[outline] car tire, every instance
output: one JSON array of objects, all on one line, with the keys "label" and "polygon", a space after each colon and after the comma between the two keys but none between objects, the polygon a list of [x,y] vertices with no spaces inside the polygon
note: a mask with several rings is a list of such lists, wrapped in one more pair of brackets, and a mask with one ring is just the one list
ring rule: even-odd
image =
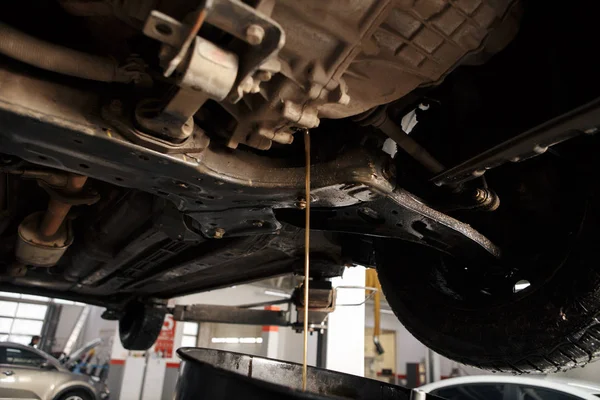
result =
[{"label": "car tire", "polygon": [[126,350],[147,350],[154,344],[162,328],[166,312],[166,307],[158,305],[147,304],[137,301],[128,304],[123,314],[119,320],[119,331],[121,343]]},{"label": "car tire", "polygon": [[94,400],[93,396],[89,395],[91,394],[84,390],[71,390],[61,395],[58,399],[59,400]]},{"label": "car tire", "polygon": [[442,284],[449,269],[448,257],[422,246],[391,240],[383,240],[376,243],[376,254],[378,274],[385,297],[401,323],[421,342],[439,354],[462,363],[489,370],[515,373],[560,371],[584,365],[600,356],[600,266],[597,255],[600,220],[600,196],[589,199],[585,216],[572,243],[561,259],[556,261],[557,267],[541,282],[513,295],[509,294],[502,303],[465,304],[458,295]]}]

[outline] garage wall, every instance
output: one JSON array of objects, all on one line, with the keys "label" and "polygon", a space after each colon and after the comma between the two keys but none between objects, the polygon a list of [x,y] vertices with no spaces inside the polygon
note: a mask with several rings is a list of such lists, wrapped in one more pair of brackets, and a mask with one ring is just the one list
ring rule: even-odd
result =
[{"label": "garage wall", "polygon": [[[417,363],[424,362],[426,347],[412,336],[397,319],[394,315],[381,313],[381,329],[396,331],[396,367],[395,374],[406,375],[406,363]],[[365,311],[365,326],[371,328],[374,326],[373,311],[373,307],[367,304]]]},{"label": "garage wall", "polygon": [[52,346],[52,352],[58,352],[63,350],[83,309],[83,306],[75,305],[61,305],[61,310],[55,334],[55,337]]},{"label": "garage wall", "polygon": [[[406,375],[406,363],[415,363],[424,362],[427,347],[417,340],[398,320],[394,314],[381,313],[381,328],[383,329],[396,331],[396,369],[394,373],[402,375]],[[462,375],[475,375],[488,374],[491,372],[459,364],[440,355],[440,372],[442,377],[450,376],[453,368],[458,368]],[[372,328],[374,323],[372,305],[367,305],[365,311],[365,326]]]}]

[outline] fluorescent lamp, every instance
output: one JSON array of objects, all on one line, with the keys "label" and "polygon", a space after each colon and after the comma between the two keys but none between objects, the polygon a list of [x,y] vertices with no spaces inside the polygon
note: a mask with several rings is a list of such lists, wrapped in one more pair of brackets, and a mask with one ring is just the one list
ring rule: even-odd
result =
[{"label": "fluorescent lamp", "polygon": [[211,342],[217,344],[262,344],[263,342],[262,337],[244,337],[240,338],[236,337],[228,337],[220,338],[216,337],[211,339]]},{"label": "fluorescent lamp", "polygon": [[287,293],[265,290],[264,293],[266,295],[279,297],[286,298],[290,298],[291,296],[291,295]]}]

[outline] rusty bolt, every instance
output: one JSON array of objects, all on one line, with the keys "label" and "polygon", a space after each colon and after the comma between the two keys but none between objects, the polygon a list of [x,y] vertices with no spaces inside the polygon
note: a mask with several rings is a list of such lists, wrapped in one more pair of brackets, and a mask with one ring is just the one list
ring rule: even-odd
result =
[{"label": "rusty bolt", "polygon": [[252,24],[247,28],[246,33],[246,41],[252,45],[259,45],[262,41],[264,37],[265,33],[264,29],[259,25],[255,24]]},{"label": "rusty bolt", "polygon": [[223,237],[225,233],[225,230],[222,228],[216,228],[214,232],[213,238],[218,239],[224,238]]}]

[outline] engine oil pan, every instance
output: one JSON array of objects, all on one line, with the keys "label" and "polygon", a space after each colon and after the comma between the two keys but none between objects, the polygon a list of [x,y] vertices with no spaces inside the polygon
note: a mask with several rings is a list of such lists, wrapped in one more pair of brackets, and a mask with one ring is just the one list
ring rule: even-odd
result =
[{"label": "engine oil pan", "polygon": [[313,367],[308,368],[307,392],[301,391],[302,381],[302,365],[255,356],[203,348],[181,348],[176,352],[183,359],[174,400],[229,399],[254,399],[258,400],[281,399],[365,399],[379,400],[440,399],[434,396],[378,381]]}]

